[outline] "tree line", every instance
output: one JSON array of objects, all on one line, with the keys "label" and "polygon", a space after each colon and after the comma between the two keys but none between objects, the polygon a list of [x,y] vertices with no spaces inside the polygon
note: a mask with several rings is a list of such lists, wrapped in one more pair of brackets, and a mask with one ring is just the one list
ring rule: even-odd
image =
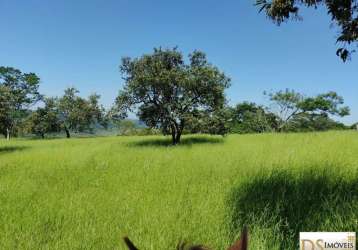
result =
[{"label": "tree line", "polygon": [[72,132],[89,131],[94,130],[96,125],[106,126],[105,110],[99,102],[100,95],[95,94],[91,95],[87,98],[83,98],[78,95],[79,91],[74,88],[70,88],[66,89],[61,97],[46,97],[39,93],[40,78],[35,73],[23,73],[19,70],[11,67],[0,67],[0,131],[8,140],[12,136],[17,136],[20,131],[35,134],[44,138],[47,133],[64,131],[69,139]]},{"label": "tree line", "polygon": [[169,49],[156,48],[152,53],[143,55],[137,58],[123,58],[120,67],[124,82],[124,86],[115,100],[113,106],[106,110],[100,103],[100,98],[99,94],[93,94],[86,98],[81,97],[78,90],[72,87],[66,89],[61,97],[48,97],[39,93],[40,79],[35,73],[24,73],[17,69],[10,67],[0,67],[0,131],[8,140],[12,136],[16,136],[22,133],[34,134],[44,139],[47,133],[62,132],[70,139],[72,132],[94,132],[100,128],[104,129],[117,124],[125,131],[130,131],[135,126],[126,120],[129,113],[136,113],[137,117],[147,126],[145,134],[151,131],[159,131],[165,135],[170,135],[174,144],[180,143],[182,133],[203,133],[224,135],[230,133],[296,132],[301,131],[321,131],[331,129],[345,129],[345,125],[333,120],[332,117],[349,115],[349,108],[345,106],[343,98],[334,92],[325,93],[314,96],[307,96],[290,89],[265,94],[269,101],[269,106],[264,106],[251,102],[243,102],[231,107],[225,95],[225,90],[229,88],[232,80],[216,66],[208,62],[206,55],[200,51],[194,51],[185,58],[177,48]]}]

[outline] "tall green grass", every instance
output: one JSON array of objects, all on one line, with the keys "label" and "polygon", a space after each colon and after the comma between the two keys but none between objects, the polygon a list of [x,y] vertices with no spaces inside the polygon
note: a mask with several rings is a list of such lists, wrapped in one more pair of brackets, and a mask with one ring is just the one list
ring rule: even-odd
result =
[{"label": "tall green grass", "polygon": [[181,146],[171,147],[165,137],[112,137],[72,139],[0,141],[0,249],[125,249],[120,237],[127,234],[141,249],[162,250],[173,249],[180,240],[202,243],[216,249],[225,249],[239,234],[244,223],[249,225],[251,249],[297,249],[299,231],[358,231],[358,132],[329,132],[327,133],[244,135],[231,135],[225,138],[210,136],[185,136]]}]

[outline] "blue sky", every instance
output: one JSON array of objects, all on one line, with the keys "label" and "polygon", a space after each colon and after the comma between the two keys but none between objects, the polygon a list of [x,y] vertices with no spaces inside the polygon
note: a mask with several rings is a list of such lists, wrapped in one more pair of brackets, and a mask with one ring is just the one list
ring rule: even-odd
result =
[{"label": "blue sky", "polygon": [[232,87],[226,92],[232,104],[246,100],[266,105],[267,101],[262,93],[266,91],[291,88],[309,95],[333,90],[342,95],[352,110],[352,115],[341,120],[347,123],[358,121],[358,84],[357,80],[358,66],[358,54],[349,62],[344,64],[335,55],[336,48],[335,41],[337,34],[335,29],[330,26],[330,21],[325,9],[311,10],[304,9],[302,13],[304,20],[300,22],[290,22],[279,27],[271,23],[263,14],[259,14],[253,0],[229,0],[225,1],[209,0],[183,0],[179,1],[157,0],[148,1],[142,0],[64,0],[56,1],[34,0],[0,0],[0,24],[1,28],[0,49],[0,65],[16,67],[25,72],[36,72],[41,78],[41,91],[48,95],[61,95],[65,87],[74,86],[81,90],[81,95],[86,96],[94,92],[101,94],[103,104],[109,108],[123,83],[118,67],[122,56],[130,56],[134,57],[151,52],[154,47],[169,47],[178,46],[185,55],[197,48],[207,53],[209,61],[216,65],[232,78]]}]

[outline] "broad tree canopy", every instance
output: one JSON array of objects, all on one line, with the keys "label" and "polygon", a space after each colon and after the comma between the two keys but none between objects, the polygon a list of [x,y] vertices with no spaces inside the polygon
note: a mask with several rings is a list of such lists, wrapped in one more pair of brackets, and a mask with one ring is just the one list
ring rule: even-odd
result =
[{"label": "broad tree canopy", "polygon": [[322,116],[327,117],[330,115],[343,117],[349,115],[350,111],[347,106],[343,106],[345,100],[335,92],[329,92],[310,97],[307,97],[293,90],[286,89],[285,91],[280,91],[273,93],[264,93],[268,95],[277,114],[280,119],[278,129],[281,130],[293,119],[296,119],[300,117],[308,117],[315,118],[319,116],[322,117]]},{"label": "broad tree canopy", "polygon": [[34,111],[30,114],[25,123],[25,127],[26,131],[40,136],[45,139],[45,133],[59,132],[61,128],[60,119],[59,121],[58,114],[57,102],[56,98],[44,98],[43,103],[44,101],[44,107],[39,107]]},{"label": "broad tree canopy", "polygon": [[70,138],[70,130],[78,132],[89,131],[93,130],[93,127],[97,125],[104,125],[105,120],[104,115],[105,110],[99,103],[100,96],[96,94],[93,94],[88,97],[88,100],[77,95],[80,92],[74,87],[65,89],[63,96],[59,98],[58,103],[58,115],[61,125],[64,129],[66,133],[67,138]]},{"label": "broad tree canopy", "polygon": [[24,117],[28,113],[26,113],[30,106],[40,100],[41,96],[38,91],[40,79],[36,74],[32,73],[23,73],[19,70],[11,67],[0,67],[0,126],[1,132],[9,138],[11,133],[16,126]]},{"label": "broad tree canopy", "polygon": [[160,128],[164,134],[171,134],[173,144],[179,143],[182,132],[187,122],[200,111],[206,111],[209,115],[223,107],[225,103],[225,97],[224,90],[230,86],[230,79],[216,67],[207,62],[205,54],[199,51],[195,51],[189,55],[189,63],[185,62],[182,54],[176,48],[172,49],[154,49],[153,53],[135,59],[127,58],[123,58],[120,68],[125,82],[124,88],[116,99],[115,109],[122,118],[126,117],[128,112],[132,112],[137,111],[138,117],[148,125],[146,126]]}]

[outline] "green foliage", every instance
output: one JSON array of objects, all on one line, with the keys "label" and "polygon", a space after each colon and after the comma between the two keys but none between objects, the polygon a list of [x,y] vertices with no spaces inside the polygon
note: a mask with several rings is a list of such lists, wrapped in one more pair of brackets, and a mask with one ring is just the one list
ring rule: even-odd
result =
[{"label": "green foliage", "polygon": [[314,115],[306,114],[302,114],[298,115],[288,122],[287,126],[283,129],[288,132],[302,132],[319,131],[336,130],[340,130],[349,129],[343,124],[335,121],[328,117],[327,115],[323,114]]},{"label": "green foliage", "polygon": [[315,114],[315,113],[319,112],[322,114],[327,114],[336,115],[342,117],[349,115],[350,111],[348,107],[346,106],[342,107],[340,106],[344,104],[344,99],[335,92],[332,91],[327,93],[318,95],[315,97],[309,97],[303,98],[302,102],[298,103],[299,108],[302,110],[311,114]]},{"label": "green foliage", "polygon": [[265,93],[269,98],[271,102],[270,107],[266,107],[260,106],[254,103],[246,102],[240,103],[230,109],[231,113],[229,121],[230,131],[233,133],[257,133],[272,132],[276,131],[280,132],[298,132],[319,131],[347,129],[345,125],[333,120],[330,116],[338,116],[342,117],[349,114],[349,107],[343,106],[344,102],[343,98],[334,92],[330,92],[311,97],[307,97],[293,90],[286,89],[285,91],[280,91],[273,93]]},{"label": "green foliage", "polygon": [[204,115],[206,116],[202,117],[203,125],[202,133],[210,134],[215,135],[221,135],[223,136],[230,132],[230,124],[231,114],[229,109],[227,108],[223,108],[218,110],[211,113],[206,114]]},{"label": "green foliage", "polygon": [[212,112],[202,111],[198,111],[192,115],[187,117],[186,126],[184,133],[188,134],[192,134],[199,133],[204,134],[221,135],[223,136],[230,132],[230,120],[232,119],[231,115],[231,111],[229,107],[224,107]]},{"label": "green foliage", "polygon": [[35,134],[41,136],[43,139],[45,136],[45,134],[53,132],[59,132],[61,128],[61,124],[58,115],[57,100],[54,98],[44,98],[44,107],[40,107],[35,111],[30,114],[25,123],[25,125],[27,132]]},{"label": "green foliage", "polygon": [[328,10],[328,15],[330,15],[333,23],[339,28],[339,34],[336,42],[344,45],[337,50],[337,55],[341,57],[344,62],[349,58],[351,53],[356,50],[348,50],[349,45],[358,45],[358,1],[354,0],[256,0],[256,5],[260,6],[260,11],[265,11],[268,17],[278,24],[279,24],[291,18],[300,19],[299,12],[299,6],[301,5],[305,7],[313,7],[315,8],[320,5],[325,5]]},{"label": "green foliage", "polygon": [[256,105],[255,103],[244,102],[236,105],[232,110],[232,122],[231,120],[232,126],[231,131],[234,133],[258,133],[271,132],[276,130],[278,125],[278,118],[272,113],[267,111],[261,106]]},{"label": "green foliage", "polygon": [[58,101],[58,106],[59,118],[61,125],[64,129],[68,138],[70,137],[70,131],[80,132],[87,131],[93,131],[94,127],[95,126],[100,124],[105,126],[106,122],[104,111],[104,108],[99,104],[99,100],[100,96],[96,94],[91,95],[87,100],[77,95],[79,92],[77,89],[73,88],[66,89],[64,94]]},{"label": "green foliage", "polygon": [[27,114],[29,107],[41,99],[41,96],[38,91],[40,79],[35,73],[23,73],[19,70],[11,67],[0,67],[0,129],[3,134],[9,138],[10,134],[11,133],[15,132],[17,127]]},{"label": "green foliage", "polygon": [[326,122],[329,122],[328,117],[329,115],[342,117],[348,115],[350,111],[347,106],[342,106],[344,103],[344,99],[335,92],[330,92],[311,97],[306,97],[303,95],[292,90],[287,89],[284,91],[279,91],[275,93],[265,93],[270,99],[273,105],[272,109],[276,112],[279,119],[278,131],[287,130],[289,124],[294,120],[295,122],[307,120],[308,117],[312,122],[322,121],[322,118],[326,118]]},{"label": "green foliage", "polygon": [[6,87],[2,85],[0,85],[0,127],[1,133],[5,136],[7,136],[9,131],[13,124],[13,111],[10,100],[11,100],[11,94],[9,88]]},{"label": "green foliage", "polygon": [[201,110],[211,115],[216,111],[220,110],[225,105],[225,99],[224,90],[229,87],[230,81],[219,69],[207,62],[205,54],[199,51],[195,51],[189,55],[189,64],[185,63],[183,56],[176,48],[164,50],[160,48],[154,49],[153,53],[135,59],[123,58],[122,63],[120,67],[124,77],[125,85],[116,100],[116,106],[114,108],[121,117],[126,117],[128,111],[133,111],[137,110],[137,114],[140,119],[145,122],[148,127],[161,129],[163,133],[172,135],[173,144],[180,142],[180,138],[183,131],[189,120],[193,119]]}]

